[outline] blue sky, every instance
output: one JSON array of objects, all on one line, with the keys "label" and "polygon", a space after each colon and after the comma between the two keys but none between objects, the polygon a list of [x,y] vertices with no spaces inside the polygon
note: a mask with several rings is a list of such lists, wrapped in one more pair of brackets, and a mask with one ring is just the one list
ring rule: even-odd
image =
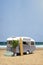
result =
[{"label": "blue sky", "polygon": [[42,43],[43,39],[43,0],[0,0],[0,41],[6,41],[7,38],[10,37],[22,36],[26,36],[31,37],[34,39],[36,40],[34,41],[41,41]]}]

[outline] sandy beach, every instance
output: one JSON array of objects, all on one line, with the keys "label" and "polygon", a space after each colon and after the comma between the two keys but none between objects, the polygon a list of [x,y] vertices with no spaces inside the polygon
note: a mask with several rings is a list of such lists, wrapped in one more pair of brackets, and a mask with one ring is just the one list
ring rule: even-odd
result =
[{"label": "sandy beach", "polygon": [[0,65],[43,65],[43,49],[36,49],[33,54],[26,55],[20,56],[15,56],[17,57],[13,56],[13,57],[4,56],[4,52],[5,54],[6,50],[0,50]]}]

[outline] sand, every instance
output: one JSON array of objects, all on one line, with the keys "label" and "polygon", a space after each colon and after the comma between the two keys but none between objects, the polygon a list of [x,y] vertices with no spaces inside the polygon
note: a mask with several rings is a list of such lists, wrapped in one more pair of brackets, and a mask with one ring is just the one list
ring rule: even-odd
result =
[{"label": "sand", "polygon": [[27,55],[19,56],[14,57],[16,56],[12,57],[4,56],[4,52],[5,54],[6,50],[0,50],[0,65],[43,65],[43,49],[38,49],[36,50],[35,50],[33,54],[32,54]]}]

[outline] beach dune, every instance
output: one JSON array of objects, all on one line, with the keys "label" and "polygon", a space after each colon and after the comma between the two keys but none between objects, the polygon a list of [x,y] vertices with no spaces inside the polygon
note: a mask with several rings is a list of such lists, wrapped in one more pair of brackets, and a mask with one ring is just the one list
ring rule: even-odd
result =
[{"label": "beach dune", "polygon": [[13,57],[4,56],[4,52],[5,54],[6,50],[0,50],[0,65],[43,65],[43,49],[36,49],[33,54],[26,55],[20,56],[15,56],[17,57],[13,56]]}]

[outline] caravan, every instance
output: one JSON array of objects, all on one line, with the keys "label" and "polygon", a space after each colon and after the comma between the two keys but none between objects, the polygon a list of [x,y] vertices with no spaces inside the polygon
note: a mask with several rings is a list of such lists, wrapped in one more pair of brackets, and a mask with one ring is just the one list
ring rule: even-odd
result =
[{"label": "caravan", "polygon": [[[23,53],[27,53],[28,55],[29,53],[33,53],[33,52],[37,48],[35,47],[35,41],[34,41],[35,40],[29,37],[12,37],[7,39],[7,49],[8,51],[13,51],[13,49],[12,47],[11,44],[13,40],[18,40],[19,41],[20,40],[20,38],[22,39],[22,45],[23,45]],[[18,43],[18,46],[16,47],[16,55],[17,53],[20,53],[20,47]],[[19,42],[19,43],[21,43]]]}]

